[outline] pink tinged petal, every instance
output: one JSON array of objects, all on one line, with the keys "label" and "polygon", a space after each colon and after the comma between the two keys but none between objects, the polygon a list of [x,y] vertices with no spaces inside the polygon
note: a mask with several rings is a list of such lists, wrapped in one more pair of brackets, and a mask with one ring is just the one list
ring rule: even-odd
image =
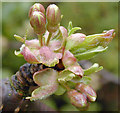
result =
[{"label": "pink tinged petal", "polygon": [[26,46],[30,47],[31,48],[35,48],[39,49],[40,47],[39,40],[35,39],[31,40],[26,40],[25,42]]},{"label": "pink tinged petal", "polygon": [[60,26],[60,30],[62,34],[62,36],[65,37],[63,38],[68,37],[68,33],[66,28],[62,26]]},{"label": "pink tinged petal", "polygon": [[76,63],[77,61],[73,54],[69,51],[67,49],[67,52],[66,50],[62,59],[63,65],[66,67],[70,66]]},{"label": "pink tinged petal", "polygon": [[49,45],[50,49],[54,51],[59,49],[61,46],[61,42],[58,40],[53,40],[51,41],[50,41]]},{"label": "pink tinged petal", "polygon": [[30,63],[39,63],[35,55],[31,52],[29,48],[25,46],[22,50],[21,53],[24,57],[25,60]]},{"label": "pink tinged petal", "polygon": [[59,64],[59,59],[63,58],[62,57],[62,54],[60,53],[55,53],[51,50],[50,49],[50,48],[46,46],[42,46],[44,47],[41,47],[39,51],[39,55],[36,57],[38,58],[40,62],[47,66],[52,67],[50,66],[55,66],[58,62]]},{"label": "pink tinged petal", "polygon": [[114,35],[114,31],[116,30],[112,29],[108,31],[106,31],[104,36],[106,37],[104,38],[113,38],[115,34]]},{"label": "pink tinged petal", "polygon": [[35,72],[33,76],[33,78],[34,82],[40,86],[49,85],[55,83],[57,81],[57,77],[58,73],[56,70],[49,68],[39,71]]},{"label": "pink tinged petal", "polygon": [[68,50],[72,49],[78,46],[85,40],[86,36],[85,34],[80,33],[77,33],[73,34],[68,37],[67,36],[66,49]]},{"label": "pink tinged petal", "polygon": [[34,72],[33,78],[34,82],[40,86],[40,87],[36,89],[32,92],[32,96],[31,97],[27,97],[27,99],[35,100],[40,99],[44,99],[46,98],[57,91],[58,87],[57,79],[58,73],[56,70],[49,68],[42,70],[35,73]]},{"label": "pink tinged petal", "polygon": [[67,68],[67,70],[68,70],[79,76],[83,76],[84,72],[82,68],[78,65],[74,65]]},{"label": "pink tinged petal", "polygon": [[36,89],[32,92],[32,96],[30,97],[26,97],[26,99],[30,99],[32,102],[32,100],[36,100],[40,99],[38,100],[44,99],[56,92],[58,87],[58,86],[57,82],[56,84],[54,84],[42,86]]}]

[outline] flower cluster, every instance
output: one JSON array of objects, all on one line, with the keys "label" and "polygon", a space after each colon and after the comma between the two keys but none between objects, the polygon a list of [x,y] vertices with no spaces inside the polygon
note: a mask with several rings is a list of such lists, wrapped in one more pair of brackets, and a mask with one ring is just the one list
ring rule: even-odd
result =
[{"label": "flower cluster", "polygon": [[[30,23],[34,31],[37,35],[39,39],[36,39],[28,40],[17,35],[13,35],[19,41],[23,43],[20,49],[20,51],[15,51],[15,55],[19,56],[23,56],[25,60],[29,63],[34,64],[40,64],[40,63],[44,65],[49,68],[47,68],[42,70],[35,73],[34,72],[33,78],[34,82],[40,87],[36,89],[32,92],[31,97],[26,97],[26,99],[35,100],[39,99],[43,99],[53,94],[60,95],[64,94],[67,91],[69,97],[72,104],[78,108],[84,108],[88,106],[87,100],[88,98],[88,101],[92,102],[96,100],[96,94],[94,90],[87,84],[85,82],[86,79],[90,79],[86,75],[99,71],[102,69],[102,66],[99,67],[99,65],[95,63],[93,66],[87,69],[86,70],[81,67],[77,61],[78,61],[91,58],[99,53],[104,52],[108,47],[107,48],[108,43],[112,40],[115,35],[114,30],[112,29],[104,32],[100,34],[88,35],[87,37],[85,34],[81,33],[75,33],[76,30],[80,30],[82,28],[78,27],[74,27],[72,26],[72,22],[70,21],[67,30],[64,26],[60,26],[61,17],[62,18],[60,10],[55,4],[52,4],[47,7],[46,12],[44,6],[39,3],[35,3],[30,9],[29,13]],[[73,81],[76,85],[71,87],[69,84],[72,83]],[[54,68],[51,68],[56,66],[60,71],[53,69]]]}]

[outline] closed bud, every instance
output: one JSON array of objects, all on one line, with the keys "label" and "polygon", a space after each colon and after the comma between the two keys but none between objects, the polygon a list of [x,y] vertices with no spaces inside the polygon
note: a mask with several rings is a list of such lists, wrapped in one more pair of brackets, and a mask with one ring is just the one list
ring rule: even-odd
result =
[{"label": "closed bud", "polygon": [[72,89],[73,90],[71,90],[67,92],[69,99],[70,97],[70,102],[75,106],[78,108],[86,107],[87,106],[87,102],[86,97],[82,94],[78,92],[77,91]]},{"label": "closed bud", "polygon": [[46,13],[46,17],[48,22],[51,26],[55,26],[59,24],[61,20],[61,13],[59,8],[54,4],[50,5],[47,7]]},{"label": "closed bud", "polygon": [[30,23],[33,28],[35,32],[35,33],[40,34],[41,34],[45,33],[46,29],[45,27],[46,23],[46,19],[44,14],[40,12],[36,11],[34,11],[31,16],[30,19]]},{"label": "closed bud", "polygon": [[39,3],[35,3],[30,9],[29,12],[29,16],[30,18],[32,14],[34,11],[43,12],[41,13],[45,14],[45,10],[44,6]]},{"label": "closed bud", "polygon": [[67,38],[66,49],[68,49],[69,50],[78,46],[85,40],[86,35],[81,33],[76,33],[71,35]]},{"label": "closed bud", "polygon": [[95,101],[97,96],[96,93],[93,88],[86,84],[82,83],[78,83],[76,86],[76,90],[77,90],[85,94],[87,97],[89,101],[94,102]]}]

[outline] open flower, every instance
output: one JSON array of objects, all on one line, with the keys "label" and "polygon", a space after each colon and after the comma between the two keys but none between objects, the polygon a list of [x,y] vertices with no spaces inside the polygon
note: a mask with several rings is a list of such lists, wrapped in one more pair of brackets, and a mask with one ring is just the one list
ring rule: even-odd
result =
[{"label": "open flower", "polygon": [[56,53],[52,51],[49,47],[45,46],[40,47],[39,42],[37,39],[34,39],[29,41],[27,40],[26,39],[25,44],[22,45],[20,53],[23,55],[25,60],[29,63],[42,63],[47,66],[52,67],[50,66],[54,66],[59,63],[59,59],[63,58],[62,57],[62,54],[60,53]]}]

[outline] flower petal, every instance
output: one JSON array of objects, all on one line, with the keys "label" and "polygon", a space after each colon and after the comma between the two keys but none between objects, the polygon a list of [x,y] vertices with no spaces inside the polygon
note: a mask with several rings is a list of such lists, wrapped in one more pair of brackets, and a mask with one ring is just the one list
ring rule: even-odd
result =
[{"label": "flower petal", "polygon": [[21,53],[24,57],[25,60],[30,63],[39,63],[38,59],[36,57],[31,51],[28,47],[24,46],[21,52]]},{"label": "flower petal", "polygon": [[56,82],[57,77],[58,73],[56,70],[49,68],[39,71],[35,72],[33,76],[33,78],[34,82],[40,86],[49,85]]},{"label": "flower petal", "polygon": [[44,46],[39,49],[39,53],[37,57],[37,59],[38,59],[40,63],[42,63],[47,66],[51,67],[57,65],[55,64],[59,63],[59,59],[63,58],[62,57],[62,53],[54,53],[49,47],[45,46]]},{"label": "flower petal", "polygon": [[82,68],[80,68],[82,67],[78,65],[74,65],[67,68],[67,70],[68,70],[79,76],[83,76],[84,72]]}]

